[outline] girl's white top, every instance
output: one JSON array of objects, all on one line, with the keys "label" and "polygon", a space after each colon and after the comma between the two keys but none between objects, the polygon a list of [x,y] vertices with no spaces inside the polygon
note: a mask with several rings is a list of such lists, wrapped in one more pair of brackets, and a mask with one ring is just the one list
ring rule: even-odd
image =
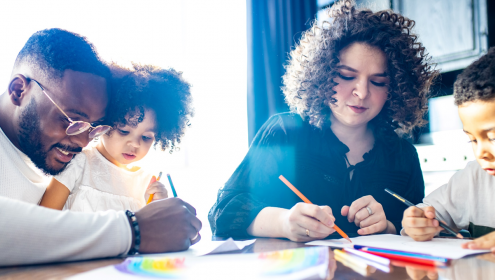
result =
[{"label": "girl's white top", "polygon": [[64,171],[60,174],[54,177],[58,181],[63,184],[70,190],[70,194],[64,207],[64,209],[81,212],[92,212],[110,210],[127,210],[136,211],[142,208],[145,204],[144,194],[151,179],[152,175],[146,172],[142,169],[132,172],[119,167],[109,161],[94,147],[90,147],[83,150],[80,154],[76,155]]}]

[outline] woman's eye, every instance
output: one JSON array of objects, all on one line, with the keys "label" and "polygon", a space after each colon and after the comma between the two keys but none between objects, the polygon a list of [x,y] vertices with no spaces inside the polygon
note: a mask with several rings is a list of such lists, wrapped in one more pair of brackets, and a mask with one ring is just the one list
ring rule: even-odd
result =
[{"label": "woman's eye", "polygon": [[355,78],[353,77],[345,76],[340,73],[338,73],[338,75],[341,79],[346,80],[351,80]]},{"label": "woman's eye", "polygon": [[382,87],[386,86],[386,83],[380,83],[372,81],[371,82],[372,84],[379,87]]},{"label": "woman's eye", "polygon": [[142,135],[142,139],[145,141],[148,141],[153,139],[151,137],[143,136]]},{"label": "woman's eye", "polygon": [[476,140],[469,140],[468,143],[476,143]]},{"label": "woman's eye", "polygon": [[119,133],[122,135],[128,135],[129,133],[129,131],[121,130],[123,129],[118,129]]}]

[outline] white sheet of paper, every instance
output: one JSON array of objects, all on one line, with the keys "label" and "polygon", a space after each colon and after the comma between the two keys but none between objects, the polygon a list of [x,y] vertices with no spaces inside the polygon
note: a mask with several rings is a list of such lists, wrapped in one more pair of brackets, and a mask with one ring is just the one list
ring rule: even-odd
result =
[{"label": "white sheet of paper", "polygon": [[308,245],[328,246],[341,248],[350,247],[354,245],[359,245],[387,249],[426,254],[439,257],[454,259],[458,259],[468,255],[489,252],[489,250],[473,250],[461,248],[461,244],[470,240],[439,238],[435,238],[430,241],[420,242],[414,241],[411,237],[388,234],[383,234],[381,235],[373,235],[351,238],[352,244],[343,239],[333,240],[319,240],[306,243]]},{"label": "white sheet of paper", "polygon": [[224,241],[212,241],[204,242],[202,241],[190,247],[194,252],[193,254],[196,256],[201,256],[220,253],[236,251],[242,250],[245,247],[254,243],[257,240],[255,239],[243,241],[235,241],[231,238]]}]

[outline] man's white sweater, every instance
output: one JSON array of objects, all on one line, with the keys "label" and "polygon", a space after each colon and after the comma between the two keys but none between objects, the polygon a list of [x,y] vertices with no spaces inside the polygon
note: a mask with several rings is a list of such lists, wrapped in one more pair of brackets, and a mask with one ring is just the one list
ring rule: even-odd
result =
[{"label": "man's white sweater", "polygon": [[115,256],[123,254],[129,251],[132,235],[125,212],[108,211],[96,213],[85,213],[51,210],[37,205],[46,189],[47,179],[33,164],[28,157],[15,147],[0,128],[0,266],[27,264],[88,259]]}]

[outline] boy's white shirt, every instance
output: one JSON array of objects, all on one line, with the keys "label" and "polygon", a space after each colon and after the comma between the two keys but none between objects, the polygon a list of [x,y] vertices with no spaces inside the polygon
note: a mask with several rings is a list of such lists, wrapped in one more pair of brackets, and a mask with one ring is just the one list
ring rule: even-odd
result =
[{"label": "boy's white shirt", "polygon": [[15,147],[0,128],[0,266],[28,264],[61,261],[67,261],[116,256],[125,253],[129,250],[132,236],[131,230],[126,216],[124,212],[109,211],[97,213],[79,213],[68,211],[57,211],[38,206],[47,185],[49,178],[43,175],[34,165],[27,156]]},{"label": "boy's white shirt", "polygon": [[[495,177],[490,175],[480,167],[480,166],[475,160],[467,164],[465,168],[455,173],[448,183],[438,188],[423,199],[423,203],[416,205],[419,207],[434,206],[438,216],[451,227],[458,230],[464,229],[467,230],[470,222],[476,225],[495,228],[495,221],[494,217],[495,209]],[[400,234],[406,235],[403,229]]]}]

